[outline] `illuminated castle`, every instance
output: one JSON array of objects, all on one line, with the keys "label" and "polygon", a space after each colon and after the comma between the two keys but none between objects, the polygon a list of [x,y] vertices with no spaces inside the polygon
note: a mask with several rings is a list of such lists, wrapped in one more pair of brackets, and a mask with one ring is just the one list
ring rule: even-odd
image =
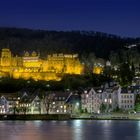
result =
[{"label": "illuminated castle", "polygon": [[83,70],[83,66],[80,62],[77,54],[71,55],[73,54],[58,54],[48,55],[47,59],[44,60],[40,58],[39,54],[37,54],[34,50],[31,54],[28,52],[24,52],[24,56],[21,57],[17,56],[13,56],[10,50],[11,49],[4,49],[6,48],[2,49],[0,61],[0,75],[1,77],[8,76],[12,77],[16,79],[22,78],[25,79],[29,79],[31,78],[35,80],[47,80],[45,81],[54,80],[61,80],[63,74],[81,74]]}]

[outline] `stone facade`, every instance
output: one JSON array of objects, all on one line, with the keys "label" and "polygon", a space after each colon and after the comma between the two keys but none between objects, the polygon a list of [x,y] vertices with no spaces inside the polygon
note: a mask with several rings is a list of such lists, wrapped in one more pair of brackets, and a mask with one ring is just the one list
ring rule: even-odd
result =
[{"label": "stone facade", "polygon": [[11,49],[2,49],[0,61],[0,75],[1,77],[8,76],[12,77],[16,79],[23,78],[23,79],[27,79],[31,78],[35,80],[47,80],[45,81],[53,80],[57,80],[57,81],[61,80],[63,74],[81,74],[83,71],[83,66],[80,62],[77,54],[58,54],[48,55],[45,60],[41,59],[39,54],[37,54],[34,50],[32,53],[26,52],[24,52],[24,56],[21,57],[17,56],[13,56],[10,50]]}]

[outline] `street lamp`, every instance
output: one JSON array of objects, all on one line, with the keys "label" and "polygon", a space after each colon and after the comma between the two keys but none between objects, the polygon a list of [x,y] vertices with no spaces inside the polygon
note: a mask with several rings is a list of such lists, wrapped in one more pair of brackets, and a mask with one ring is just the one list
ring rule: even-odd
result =
[{"label": "street lamp", "polygon": [[48,91],[49,91],[50,85],[48,83],[46,86]]},{"label": "street lamp", "polygon": [[79,107],[79,102],[76,102],[76,106]]},{"label": "street lamp", "polygon": [[65,90],[68,92],[71,90],[68,88]]},{"label": "street lamp", "polygon": [[27,83],[28,84],[31,82],[28,80]]},{"label": "street lamp", "polygon": [[48,88],[51,86],[48,84],[45,86]]}]

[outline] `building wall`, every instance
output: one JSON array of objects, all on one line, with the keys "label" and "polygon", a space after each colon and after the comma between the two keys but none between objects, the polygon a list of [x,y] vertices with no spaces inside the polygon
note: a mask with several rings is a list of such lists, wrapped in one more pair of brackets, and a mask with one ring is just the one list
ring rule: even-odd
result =
[{"label": "building wall", "polygon": [[[32,78],[36,80],[61,80],[62,77],[58,76],[58,74],[64,74],[62,73],[73,74],[81,74],[83,71],[83,67],[78,58],[78,55],[72,55],[58,54],[48,55],[48,58],[45,60],[40,59],[40,56],[35,52],[34,51],[30,54],[29,52],[25,52],[23,57],[14,56],[13,58],[11,51],[9,50],[11,49],[2,49],[1,56],[0,60],[1,60],[0,66],[1,76],[5,75],[5,72],[7,76],[9,75],[14,78],[18,79],[19,78],[27,79]],[[45,74],[46,76],[44,77],[43,75]]]},{"label": "building wall", "polygon": [[102,102],[101,98],[101,94],[95,92],[94,89],[91,89],[87,94],[86,92],[81,95],[81,105],[84,112],[85,110],[89,113],[99,113],[101,104]]},{"label": "building wall", "polygon": [[119,90],[117,89],[113,90],[113,88],[110,88],[102,90],[100,89],[96,91],[93,89],[92,89],[88,92],[87,93],[83,93],[81,96],[81,103],[83,111],[85,111],[85,109],[86,109],[88,113],[100,113],[100,108],[102,103],[103,104],[106,106],[106,112],[109,112],[117,108],[118,104],[118,92]]},{"label": "building wall", "polygon": [[120,94],[119,95],[119,108],[125,110],[129,110],[134,109],[134,101],[135,103],[134,98],[134,94],[132,93],[122,93]]}]

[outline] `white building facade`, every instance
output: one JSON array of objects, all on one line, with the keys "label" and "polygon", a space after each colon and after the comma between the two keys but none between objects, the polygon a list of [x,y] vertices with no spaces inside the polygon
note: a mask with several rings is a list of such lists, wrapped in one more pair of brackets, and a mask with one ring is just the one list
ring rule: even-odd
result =
[{"label": "white building facade", "polygon": [[134,109],[135,101],[134,93],[130,90],[126,89],[120,88],[120,90],[118,94],[118,104],[120,109],[125,110],[133,110]]}]

